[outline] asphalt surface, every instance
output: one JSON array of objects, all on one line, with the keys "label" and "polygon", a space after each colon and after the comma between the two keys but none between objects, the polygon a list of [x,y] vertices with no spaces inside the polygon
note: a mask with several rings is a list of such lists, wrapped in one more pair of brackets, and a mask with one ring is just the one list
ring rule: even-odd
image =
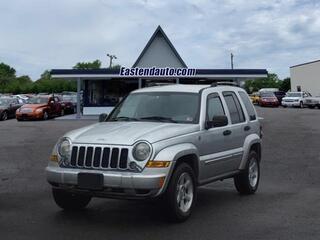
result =
[{"label": "asphalt surface", "polygon": [[18,122],[11,120],[0,122],[0,239],[115,239],[162,239],[272,239],[320,239],[320,149],[319,145],[320,135],[320,110],[303,109],[263,108],[257,107],[258,111],[263,123],[263,157],[261,167],[262,173],[259,191],[253,196],[239,196],[235,190],[232,179],[214,183],[199,189],[198,200],[193,216],[186,223],[176,224],[168,222],[160,206],[151,202],[143,202],[119,200],[95,199],[91,202],[87,210],[75,213],[64,212],[55,205],[51,196],[50,186],[46,182],[44,169],[46,165],[52,148],[59,136],[67,131],[92,123],[92,121],[58,121],[52,120],[45,122]]}]

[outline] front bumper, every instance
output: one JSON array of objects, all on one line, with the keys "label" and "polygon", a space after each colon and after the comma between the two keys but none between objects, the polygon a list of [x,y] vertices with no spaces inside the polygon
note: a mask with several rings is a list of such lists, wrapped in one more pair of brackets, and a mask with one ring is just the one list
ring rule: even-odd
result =
[{"label": "front bumper", "polygon": [[[90,194],[94,196],[103,197],[124,198],[128,199],[135,198],[146,198],[155,197],[160,194],[169,171],[169,168],[162,169],[159,171],[153,171],[156,169],[144,169],[147,170],[140,173],[126,172],[109,171],[63,168],[57,166],[49,166],[46,168],[47,180],[52,186],[65,189],[70,191],[83,192]],[[93,191],[95,190],[86,190],[78,188],[78,173],[97,173],[103,175],[103,190]]]},{"label": "front bumper", "polygon": [[282,106],[293,107],[299,107],[300,106],[300,102],[286,102],[282,101]]},{"label": "front bumper", "polygon": [[37,113],[31,112],[33,113],[16,113],[16,118],[20,120],[36,120],[41,119],[43,118],[43,114],[41,113]]}]

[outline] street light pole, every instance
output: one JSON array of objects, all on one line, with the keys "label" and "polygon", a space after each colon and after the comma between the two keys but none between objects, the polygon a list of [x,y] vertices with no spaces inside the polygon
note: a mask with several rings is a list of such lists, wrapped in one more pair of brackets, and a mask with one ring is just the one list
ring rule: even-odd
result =
[{"label": "street light pole", "polygon": [[109,67],[110,69],[112,67],[112,63],[113,59],[117,59],[118,58],[114,55],[108,54],[106,55],[110,58]]},{"label": "street light pole", "polygon": [[234,57],[233,53],[231,53],[231,69],[234,69],[234,65],[233,61]]}]

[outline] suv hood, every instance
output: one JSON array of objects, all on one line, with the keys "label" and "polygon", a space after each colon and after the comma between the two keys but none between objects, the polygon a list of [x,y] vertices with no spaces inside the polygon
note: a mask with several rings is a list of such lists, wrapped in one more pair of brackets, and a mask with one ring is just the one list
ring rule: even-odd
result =
[{"label": "suv hood", "polygon": [[65,135],[65,137],[69,137],[73,143],[82,143],[99,144],[132,145],[139,140],[145,140],[152,143],[177,136],[186,134],[194,132],[200,129],[199,125],[193,124],[179,124],[173,123],[151,122],[104,122],[92,125],[72,131]]}]

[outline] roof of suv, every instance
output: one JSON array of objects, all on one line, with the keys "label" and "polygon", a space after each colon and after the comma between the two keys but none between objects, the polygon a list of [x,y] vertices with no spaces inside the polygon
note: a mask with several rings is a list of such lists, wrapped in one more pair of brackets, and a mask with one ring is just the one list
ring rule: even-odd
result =
[{"label": "roof of suv", "polygon": [[[200,90],[211,87],[211,85],[199,85],[181,84],[174,84],[170,85],[162,86],[148,87],[144,88],[133,91],[134,93],[153,92],[183,92],[194,93],[198,93],[201,91]],[[224,85],[219,85],[213,88],[215,88],[221,90],[232,90],[239,89],[239,87],[230,86]]]}]

